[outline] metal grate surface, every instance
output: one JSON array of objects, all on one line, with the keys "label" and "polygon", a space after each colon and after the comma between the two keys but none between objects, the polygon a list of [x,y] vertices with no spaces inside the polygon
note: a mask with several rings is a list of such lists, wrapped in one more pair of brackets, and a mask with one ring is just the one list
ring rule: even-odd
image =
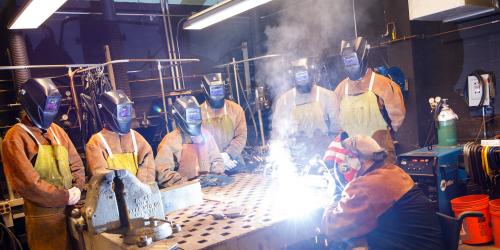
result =
[{"label": "metal grate surface", "polygon": [[[253,234],[259,230],[272,227],[279,231],[284,231],[274,225],[289,219],[289,214],[283,212],[283,206],[288,204],[279,204],[279,199],[274,191],[276,186],[269,177],[259,175],[243,174],[235,176],[235,182],[229,185],[222,187],[214,187],[203,189],[204,197],[204,203],[200,205],[177,211],[168,214],[168,219],[182,225],[182,231],[171,236],[165,240],[157,242],[150,246],[142,249],[164,249],[177,243],[179,248],[184,249],[196,249],[211,248],[221,244],[226,241],[242,238],[246,235]],[[241,212],[243,216],[236,218],[225,218],[221,220],[215,220],[210,214],[224,213],[224,214]],[[317,225],[319,222],[317,215],[313,224]],[[279,237],[274,233],[268,237]],[[301,236],[306,238],[313,235]],[[297,225],[296,220],[292,224]],[[319,209],[322,204],[318,204]]]}]

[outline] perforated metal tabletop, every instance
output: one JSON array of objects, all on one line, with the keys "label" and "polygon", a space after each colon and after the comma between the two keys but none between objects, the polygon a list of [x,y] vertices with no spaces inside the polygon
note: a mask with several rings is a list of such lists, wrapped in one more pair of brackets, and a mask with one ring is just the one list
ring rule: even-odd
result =
[{"label": "perforated metal tabletop", "polygon": [[[287,203],[282,201],[281,193],[275,191],[278,187],[270,177],[260,175],[243,174],[235,176],[235,183],[222,187],[214,187],[203,189],[204,197],[204,204],[194,206],[168,214],[168,219],[173,220],[177,223],[182,225],[182,231],[171,236],[165,240],[159,241],[140,249],[169,249],[176,245],[182,249],[277,249],[296,242],[313,237],[320,222],[324,204],[308,204],[311,209],[307,211],[296,211]],[[137,247],[124,245],[119,235],[103,233],[98,237],[108,242],[107,246],[123,249],[136,249]],[[210,214],[224,213],[224,214],[241,212],[242,216],[237,218],[227,218],[220,220],[215,220]],[[297,200],[296,202],[309,202],[306,200]]]}]

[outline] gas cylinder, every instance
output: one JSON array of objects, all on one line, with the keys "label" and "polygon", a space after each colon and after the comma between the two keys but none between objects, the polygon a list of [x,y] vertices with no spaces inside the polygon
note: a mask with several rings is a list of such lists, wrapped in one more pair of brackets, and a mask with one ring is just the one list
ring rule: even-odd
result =
[{"label": "gas cylinder", "polygon": [[443,99],[442,108],[437,118],[438,122],[437,132],[438,134],[438,146],[452,146],[457,144],[456,121],[458,118],[457,114],[451,109],[447,103],[447,99]]}]

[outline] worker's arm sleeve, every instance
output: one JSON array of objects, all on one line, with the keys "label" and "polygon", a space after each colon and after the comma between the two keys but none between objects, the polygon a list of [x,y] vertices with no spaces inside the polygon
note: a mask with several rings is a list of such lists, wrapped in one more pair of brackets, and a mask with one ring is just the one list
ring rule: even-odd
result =
[{"label": "worker's arm sleeve", "polygon": [[339,241],[347,240],[365,235],[374,229],[377,225],[377,218],[384,211],[377,211],[376,206],[371,205],[374,201],[373,195],[368,195],[367,190],[359,185],[354,185],[347,188],[338,204],[327,209],[323,217],[322,227],[325,234],[330,240]]},{"label": "worker's arm sleeve", "polygon": [[73,178],[73,185],[81,190],[83,190],[85,182],[85,168],[83,162],[74,145],[67,134],[65,132],[64,134],[66,138],[67,142],[66,148],[68,149],[69,159],[69,163]]},{"label": "worker's arm sleeve", "polygon": [[391,79],[385,78],[387,82],[384,84],[386,88],[382,90],[379,95],[382,99],[390,119],[391,119],[391,124],[392,128],[396,131],[400,128],[405,118],[406,110],[402,93],[400,87],[395,83]]},{"label": "worker's arm sleeve", "polygon": [[240,156],[246,144],[247,140],[247,127],[244,110],[238,105],[234,110],[234,117],[235,121],[234,132],[234,136],[227,148],[223,150],[233,157]]},{"label": "worker's arm sleeve", "polygon": [[85,149],[88,169],[90,176],[91,177],[95,175],[100,171],[102,171],[108,168],[107,162],[104,154],[104,150],[100,147],[97,139],[94,134],[91,138],[87,144]]},{"label": "worker's arm sleeve", "polygon": [[207,135],[206,136],[205,134],[208,145],[208,150],[210,165],[210,172],[213,173],[218,174],[222,174],[224,171],[225,165],[217,145],[213,137],[209,134]]},{"label": "worker's arm sleeve", "polygon": [[67,205],[69,194],[67,190],[58,188],[56,186],[42,180],[27,157],[22,143],[14,140],[7,140],[2,143],[3,160],[4,164],[4,170],[7,177],[14,190],[20,194],[24,198],[42,207],[61,207]]},{"label": "worker's arm sleeve", "polygon": [[175,168],[174,155],[170,149],[170,145],[166,145],[167,143],[165,138],[159,146],[158,150],[158,154],[154,162],[155,166],[155,179],[160,188],[164,188],[179,184],[183,182],[182,176],[177,172],[173,170]]},{"label": "worker's arm sleeve", "polygon": [[157,173],[157,177],[162,175],[165,171],[173,171],[175,167],[174,154],[173,149],[172,151],[173,141],[170,144],[169,141],[174,139],[175,138],[170,138],[167,134],[163,139],[159,145],[157,155],[155,159],[156,169]]},{"label": "worker's arm sleeve", "polygon": [[338,117],[339,107],[337,102],[335,93],[332,91],[327,91],[325,95],[325,108],[329,121],[329,132],[334,134],[338,134],[341,129],[340,130],[340,125],[338,121]]},{"label": "worker's arm sleeve", "polygon": [[156,173],[155,161],[152,148],[142,136],[138,133],[136,133],[138,145],[138,154],[137,158],[138,164],[138,171],[137,176],[142,182],[147,183],[154,182]]}]

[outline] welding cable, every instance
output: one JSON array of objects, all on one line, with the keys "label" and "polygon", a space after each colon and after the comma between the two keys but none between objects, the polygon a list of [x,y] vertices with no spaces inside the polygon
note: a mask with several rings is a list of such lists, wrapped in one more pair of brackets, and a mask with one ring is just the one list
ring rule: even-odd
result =
[{"label": "welding cable", "polygon": [[[6,232],[11,243],[11,247],[11,249],[15,250],[18,249],[22,250],[23,248],[19,240],[15,235],[6,225],[1,222],[0,221],[0,225],[3,230],[1,230]],[[3,243],[3,238],[1,242],[0,240],[0,243]],[[15,244],[16,245],[12,245],[14,242]]]},{"label": "welding cable", "polygon": [[475,183],[477,184],[476,177],[477,179],[475,172],[474,174],[474,169],[473,171],[472,166],[470,158],[470,150],[471,142],[467,143],[466,143],[463,148],[464,160],[465,169],[468,176],[470,176],[471,180]]},{"label": "welding cable", "polygon": [[488,159],[489,146],[484,146],[481,152],[482,154],[482,165],[485,172],[488,177],[491,177],[492,175],[491,168],[490,170]]}]

